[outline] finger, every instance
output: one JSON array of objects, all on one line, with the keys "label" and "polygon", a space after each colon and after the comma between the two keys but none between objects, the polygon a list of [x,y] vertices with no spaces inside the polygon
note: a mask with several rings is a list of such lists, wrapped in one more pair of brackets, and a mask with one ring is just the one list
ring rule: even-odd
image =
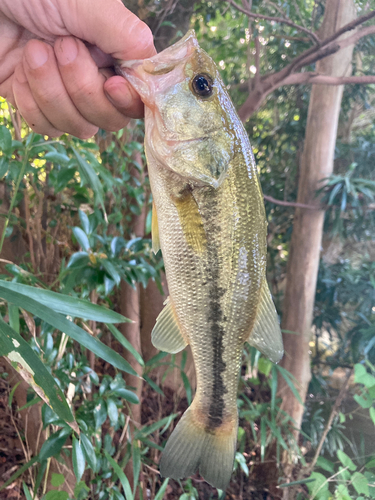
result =
[{"label": "finger", "polygon": [[98,128],[86,120],[79,112],[70,98],[62,81],[52,47],[38,40],[32,40],[27,43],[24,52],[24,67],[28,82],[33,96],[41,111],[54,127],[58,129],[83,139],[89,138],[97,132]]},{"label": "finger", "polygon": [[54,49],[61,77],[69,96],[80,113],[87,121],[107,130],[115,131],[125,127],[129,120],[121,113],[114,106],[105,95],[103,87],[106,79],[104,75],[99,71],[88,50],[82,42],[72,37],[60,37],[55,44]]},{"label": "finger", "polygon": [[43,115],[32,94],[21,62],[15,69],[13,81],[13,92],[16,106],[19,111],[25,120],[34,131],[40,134],[55,137],[61,136],[64,133],[55,128],[48,119]]},{"label": "finger", "polygon": [[119,76],[113,76],[106,81],[104,85],[104,89],[108,96],[116,107],[118,109],[127,116],[133,118],[141,118],[144,114],[144,106],[139,96],[123,77]]},{"label": "finger", "polygon": [[74,0],[58,0],[58,5],[63,22],[69,33],[98,47],[104,52],[111,55],[117,59],[140,59],[153,56],[156,52],[151,31],[146,24],[124,6],[120,0],[106,0],[105,7],[102,0],[82,0],[78,2]]}]

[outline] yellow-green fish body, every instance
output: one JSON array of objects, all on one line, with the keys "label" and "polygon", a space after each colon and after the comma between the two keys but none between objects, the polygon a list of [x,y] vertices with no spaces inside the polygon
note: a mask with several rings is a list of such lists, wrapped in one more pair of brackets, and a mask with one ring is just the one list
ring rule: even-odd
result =
[{"label": "yellow-green fish body", "polygon": [[203,477],[217,488],[224,489],[229,482],[233,468],[237,433],[237,389],[243,346],[246,340],[276,362],[282,357],[282,343],[278,319],[266,281],[266,216],[256,168],[247,135],[236,113],[213,61],[199,46],[193,31],[189,33],[183,39],[151,59],[122,64],[122,73],[140,94],[145,104],[145,144],[149,174],[154,201],[153,224],[153,248],[162,250],[170,295],[152,333],[153,345],[164,351],[176,353],[190,343],[197,374],[197,390],[192,404],[182,417],[167,443],[160,464],[161,475],[180,479],[194,474],[198,468]]}]

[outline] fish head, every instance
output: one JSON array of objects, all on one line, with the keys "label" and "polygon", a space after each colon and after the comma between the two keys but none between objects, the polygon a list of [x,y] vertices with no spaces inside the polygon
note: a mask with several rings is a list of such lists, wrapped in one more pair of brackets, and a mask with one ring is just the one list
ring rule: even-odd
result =
[{"label": "fish head", "polygon": [[119,71],[139,94],[145,105],[147,155],[151,154],[161,164],[196,185],[207,185],[216,188],[220,186],[225,178],[234,154],[235,136],[231,117],[235,112],[215,64],[205,51],[199,47],[194,31],[190,30],[180,41],[151,58],[146,60],[120,62]]}]

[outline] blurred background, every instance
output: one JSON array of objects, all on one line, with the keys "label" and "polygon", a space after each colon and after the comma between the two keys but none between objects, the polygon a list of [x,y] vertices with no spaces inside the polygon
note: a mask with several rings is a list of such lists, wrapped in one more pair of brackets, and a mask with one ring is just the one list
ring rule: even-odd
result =
[{"label": "blurred background", "polygon": [[[245,345],[238,399],[240,416],[234,474],[226,493],[211,488],[199,475],[180,481],[160,479],[158,460],[167,438],[194,396],[195,380],[194,367],[189,350],[172,356],[157,351],[150,342],[150,332],[168,294],[161,255],[151,253],[151,196],[143,147],[144,123],[133,119],[127,128],[114,134],[103,130],[87,142],[67,135],[54,140],[33,133],[10,104],[0,98],[0,274],[0,349],[5,354],[6,337],[25,340],[25,359],[38,355],[47,369],[44,381],[29,380],[15,359],[0,358],[0,498],[152,500],[229,499],[375,499],[375,4],[373,0],[265,0],[261,1],[127,0],[125,4],[152,28],[158,52],[173,43],[193,27],[201,45],[215,61],[252,143],[264,194],[268,225],[268,280],[281,321],[286,354],[278,366],[271,363],[256,350]],[[134,322],[119,323],[121,317],[108,317],[85,305],[78,312],[79,298],[117,312]],[[116,367],[115,350],[128,363]],[[78,330],[59,320],[63,316],[73,321]],[[39,291],[60,292],[55,299]],[[94,349],[87,337],[100,340]],[[69,422],[72,410],[76,423]]]}]

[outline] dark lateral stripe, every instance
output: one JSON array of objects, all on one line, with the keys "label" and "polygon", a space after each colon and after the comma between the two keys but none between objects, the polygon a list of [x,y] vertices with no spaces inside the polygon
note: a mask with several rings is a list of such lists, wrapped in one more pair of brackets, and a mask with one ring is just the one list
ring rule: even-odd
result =
[{"label": "dark lateral stripe", "polygon": [[207,282],[209,289],[209,313],[208,317],[209,327],[209,333],[212,340],[212,369],[213,381],[211,399],[208,418],[208,429],[214,429],[220,426],[223,420],[225,404],[223,395],[228,391],[224,385],[222,373],[226,370],[226,365],[223,359],[223,354],[224,350],[223,341],[225,330],[222,324],[223,320],[223,313],[221,303],[221,299],[225,293],[225,289],[220,286],[220,271],[218,259],[218,241],[217,236],[220,232],[220,226],[216,223],[218,213],[215,193],[211,193],[211,196],[204,209],[205,218],[206,234],[209,235],[207,249],[207,259],[208,265],[206,270]]}]

